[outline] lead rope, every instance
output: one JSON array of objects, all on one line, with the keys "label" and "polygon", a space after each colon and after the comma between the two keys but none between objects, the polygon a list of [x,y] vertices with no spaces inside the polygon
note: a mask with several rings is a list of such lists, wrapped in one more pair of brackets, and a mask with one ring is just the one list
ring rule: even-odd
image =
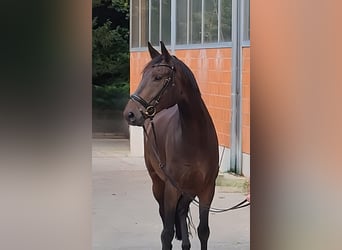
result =
[{"label": "lead rope", "polygon": [[[157,152],[158,148],[156,135],[155,128],[153,121],[153,119],[150,119],[153,134],[156,148],[152,146],[153,151],[159,163],[159,165],[165,175],[169,180],[174,187],[181,192],[181,194],[188,197],[189,198],[191,198],[192,202],[193,203],[198,207],[200,207],[200,204],[198,200],[194,197],[190,195],[185,193],[180,189],[172,178],[168,175],[164,169],[165,165],[162,162],[159,155],[159,152]],[[215,213],[220,213],[232,210],[238,209],[249,206],[250,204],[247,199],[245,199],[239,203],[229,208],[223,208],[225,209],[211,207],[209,206],[205,206],[201,205],[202,207],[207,208],[208,208],[210,212]],[[147,139],[149,139],[147,131],[144,125],[143,124],[143,129]]]}]

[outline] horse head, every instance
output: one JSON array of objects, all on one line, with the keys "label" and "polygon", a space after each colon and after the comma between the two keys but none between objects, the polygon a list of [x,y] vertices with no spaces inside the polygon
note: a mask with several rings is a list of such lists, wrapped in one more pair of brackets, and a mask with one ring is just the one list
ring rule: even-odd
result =
[{"label": "horse head", "polygon": [[170,55],[163,42],[160,42],[161,46],[161,53],[154,49],[150,43],[148,43],[148,48],[151,60],[144,69],[142,78],[137,89],[130,97],[130,99],[127,104],[124,111],[124,117],[130,125],[142,126],[147,118],[153,119],[156,114],[162,110],[171,107],[177,103],[177,95],[176,72],[174,64],[174,58]]}]

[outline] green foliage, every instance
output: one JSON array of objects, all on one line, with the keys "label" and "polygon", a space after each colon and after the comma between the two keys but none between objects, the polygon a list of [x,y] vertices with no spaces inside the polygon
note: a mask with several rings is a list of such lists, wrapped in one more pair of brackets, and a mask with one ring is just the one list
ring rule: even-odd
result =
[{"label": "green foliage", "polygon": [[[129,61],[128,38],[128,29],[117,26],[115,30],[110,28],[111,22],[108,20],[103,26],[99,26],[93,30],[93,83],[99,85],[105,84],[107,80],[113,80],[111,79],[105,79],[108,78],[112,78],[124,80],[128,81],[129,71]],[[95,18],[93,21],[93,28],[97,26]]]},{"label": "green foliage", "polygon": [[[104,23],[99,25],[95,16],[92,23],[92,33],[93,37],[92,48],[92,67],[93,71],[92,75],[93,91],[93,108],[98,109],[122,109],[127,101],[129,94],[129,32],[128,27],[122,27],[119,25],[115,27],[112,26],[112,22],[108,20]],[[105,6],[105,8],[109,8],[116,12],[128,13],[129,7],[128,0],[93,0],[93,7]]]},{"label": "green foliage", "polygon": [[129,1],[127,0],[92,0],[92,8],[104,5],[110,8],[114,8],[115,10],[119,12],[128,13],[129,11]]},{"label": "green foliage", "polygon": [[104,0],[92,0],[92,6],[93,8],[98,6],[102,5],[103,1]]},{"label": "green foliage", "polygon": [[127,0],[111,0],[112,4],[113,7],[119,12],[127,13],[128,15],[129,5],[129,1]]},{"label": "green foliage", "polygon": [[129,96],[129,85],[125,82],[120,82],[122,83],[117,83],[109,85],[101,86],[99,86],[93,85],[93,104],[96,109],[107,110],[122,110],[126,104],[128,100]]}]

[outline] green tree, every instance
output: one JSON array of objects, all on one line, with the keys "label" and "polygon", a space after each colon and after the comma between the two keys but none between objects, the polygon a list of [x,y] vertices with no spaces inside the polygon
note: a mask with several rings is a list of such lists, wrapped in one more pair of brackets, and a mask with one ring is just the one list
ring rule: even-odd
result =
[{"label": "green tree", "polygon": [[[93,90],[93,108],[98,109],[108,109],[112,110],[122,109],[128,98],[129,92],[129,38],[128,21],[121,23],[115,17],[124,14],[128,19],[129,6],[127,0],[93,0],[93,14],[94,8],[98,8],[97,16],[93,16],[92,28],[93,42],[92,40],[93,70],[92,76]],[[97,21],[104,18],[110,12],[109,18],[103,23]],[[113,25],[113,21],[117,22]]]}]

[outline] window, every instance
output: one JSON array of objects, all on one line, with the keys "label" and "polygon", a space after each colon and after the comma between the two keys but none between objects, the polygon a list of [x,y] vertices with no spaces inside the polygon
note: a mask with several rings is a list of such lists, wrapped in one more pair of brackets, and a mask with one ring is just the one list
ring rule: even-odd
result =
[{"label": "window", "polygon": [[171,43],[171,0],[161,0],[162,6],[161,11],[162,15],[161,28],[161,35],[160,40],[164,42],[166,45],[170,45]]},{"label": "window", "polygon": [[177,9],[176,14],[176,21],[177,19],[176,26],[176,43],[179,44],[187,44],[188,42],[188,21],[189,23],[187,12],[188,14],[188,1],[180,0],[178,0],[176,6]]},{"label": "window", "polygon": [[[171,40],[176,43],[173,45],[197,45],[214,44],[230,43],[232,40],[232,0],[131,0],[131,27],[130,31],[131,35],[131,48],[145,48],[149,40],[154,46],[158,46],[161,39],[167,45],[171,45]],[[242,20],[243,41],[249,41],[249,31],[250,27],[249,22],[249,18],[250,0],[241,0],[243,3],[243,22]],[[173,35],[171,31],[171,27],[176,31]],[[171,6],[173,6],[175,13],[172,13]],[[170,25],[173,20],[174,26]]]},{"label": "window", "polygon": [[231,42],[232,8],[232,0],[178,0],[176,8],[176,45],[195,44],[204,44],[226,42]]},{"label": "window", "polygon": [[250,39],[250,0],[244,0],[243,5],[243,41],[249,41]]},{"label": "window", "polygon": [[132,11],[131,20],[131,31],[130,29],[131,37],[131,47],[139,47],[139,21],[139,0],[132,0],[131,9],[132,7],[131,13]]},{"label": "window", "polygon": [[149,1],[147,0],[140,0],[141,2],[141,37],[140,46],[142,47],[146,47],[149,39],[149,14],[148,16],[149,10]]},{"label": "window", "polygon": [[190,2],[190,6],[189,13],[190,19],[189,28],[188,32],[189,32],[190,39],[189,43],[193,44],[200,43],[201,43],[201,38],[202,34],[201,29],[202,31],[202,4],[200,0],[193,0],[191,1]]},{"label": "window", "polygon": [[131,47],[142,47],[147,46],[147,42],[149,37],[149,17],[148,13],[149,9],[149,0],[131,0],[131,31],[130,29],[131,37]]},{"label": "window", "polygon": [[131,48],[135,48],[146,47],[149,40],[153,45],[159,45],[159,41],[163,40],[166,45],[170,45],[171,41],[171,0],[131,0]]},{"label": "window", "polygon": [[159,43],[159,39],[160,35],[159,31],[160,21],[160,17],[159,13],[160,9],[160,1],[158,0],[151,0],[151,36],[150,41],[152,45],[158,45]]},{"label": "window", "polygon": [[221,42],[230,42],[232,39],[232,2],[231,0],[227,1],[225,0],[221,0],[221,5],[220,3],[221,9],[220,7],[221,12],[220,19],[219,40]]},{"label": "window", "polygon": [[216,0],[212,0],[214,1],[204,1],[204,39],[203,43],[209,43],[218,42],[218,1]]}]

